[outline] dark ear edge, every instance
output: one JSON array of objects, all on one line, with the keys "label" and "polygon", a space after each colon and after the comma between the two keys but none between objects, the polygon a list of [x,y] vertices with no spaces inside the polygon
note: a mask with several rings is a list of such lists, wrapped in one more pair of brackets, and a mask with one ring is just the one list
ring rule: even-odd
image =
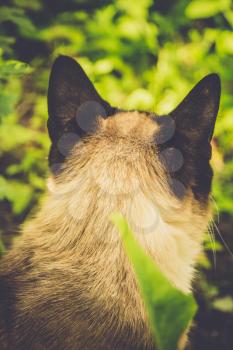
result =
[{"label": "dark ear edge", "polygon": [[211,73],[198,82],[194,87],[178,106],[169,114],[174,118],[177,128],[182,130],[187,133],[191,130],[196,130],[200,136],[203,134],[211,140],[214,130],[215,123],[219,108],[220,101],[221,87],[221,83],[219,75],[215,73]]},{"label": "dark ear edge", "polygon": [[90,80],[87,75],[78,62],[69,56],[59,55],[55,60],[52,66],[48,86],[48,110],[49,118],[54,118],[62,125],[64,125],[72,119],[75,118],[75,113],[78,107],[88,101],[94,101],[100,104],[105,109],[107,114],[111,113],[112,109],[108,102],[101,98],[101,97]]},{"label": "dark ear edge", "polygon": [[[49,116],[47,124],[50,138],[52,142],[49,157],[49,163],[50,167],[54,165],[61,165],[65,160],[69,152],[75,144],[75,139],[79,139],[86,135],[87,127],[94,125],[96,117],[103,111],[105,118],[115,113],[116,108],[112,107],[99,95],[94,86],[80,65],[71,57],[61,55],[56,58],[52,67],[49,80],[48,93],[48,112]],[[80,114],[82,118],[80,122]],[[78,116],[76,111],[79,111]]]},{"label": "dark ear edge", "polygon": [[212,73],[200,80],[171,114],[173,123],[175,124],[173,136],[163,147],[170,147],[181,152],[183,160],[182,166],[175,172],[171,174],[172,178],[182,184],[186,189],[190,188],[195,198],[204,209],[208,204],[208,200],[211,189],[213,171],[210,164],[211,154],[212,154],[210,141],[213,135],[214,128],[219,108],[221,89],[221,83],[218,74]]},{"label": "dark ear edge", "polygon": [[[69,87],[67,92],[72,93],[72,89],[79,89],[79,92],[84,92],[80,97],[81,102],[86,99],[91,97],[92,99],[97,101],[97,102],[101,101],[104,105],[109,106],[109,105],[99,94],[96,90],[93,84],[81,66],[76,60],[69,56],[63,55],[59,55],[54,61],[51,70],[49,79],[48,92],[48,100],[53,97],[53,90],[56,83],[62,83],[62,79],[69,85],[62,88]],[[58,95],[60,96],[67,91],[63,91]],[[82,86],[79,86],[81,82]],[[88,90],[88,96],[86,94]],[[53,110],[51,110],[51,113],[53,113]],[[49,109],[49,115],[50,111]]]}]

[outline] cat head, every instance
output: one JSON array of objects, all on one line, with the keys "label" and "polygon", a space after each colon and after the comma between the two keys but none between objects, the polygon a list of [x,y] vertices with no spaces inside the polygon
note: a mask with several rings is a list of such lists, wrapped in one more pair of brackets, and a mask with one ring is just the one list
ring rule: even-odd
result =
[{"label": "cat head", "polygon": [[209,194],[211,189],[212,171],[210,164],[211,154],[211,141],[219,106],[220,94],[220,80],[217,74],[211,74],[205,77],[198,83],[175,109],[165,116],[158,116],[152,113],[145,112],[131,113],[133,117],[129,117],[129,112],[113,107],[101,97],[79,64],[71,58],[66,56],[60,56],[55,60],[50,77],[48,93],[48,108],[49,114],[48,129],[52,144],[50,149],[49,162],[52,172],[57,175],[64,167],[74,147],[96,134],[100,126],[102,120],[105,124],[115,119],[125,135],[134,133],[134,135],[143,140],[146,124],[148,128],[148,141],[152,136],[159,160],[167,173],[167,180],[174,195],[181,199],[191,192],[195,198],[203,205],[207,203]]}]

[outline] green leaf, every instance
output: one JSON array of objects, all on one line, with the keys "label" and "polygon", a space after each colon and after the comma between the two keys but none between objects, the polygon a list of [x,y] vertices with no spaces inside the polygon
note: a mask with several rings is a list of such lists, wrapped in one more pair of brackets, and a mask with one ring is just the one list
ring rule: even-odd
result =
[{"label": "green leaf", "polygon": [[187,7],[185,11],[185,13],[187,17],[192,19],[201,18],[205,18],[213,16],[220,12],[230,9],[231,4],[231,0],[204,0],[206,1],[200,0],[193,0]]},{"label": "green leaf", "polygon": [[204,243],[204,249],[208,251],[212,251],[219,252],[223,251],[223,246],[217,241],[212,237],[208,236],[205,242]]},{"label": "green leaf", "polygon": [[222,31],[218,34],[216,42],[217,44],[217,49],[219,53],[224,54],[229,54],[233,55],[233,32],[229,31]]},{"label": "green leaf", "polygon": [[196,312],[197,307],[193,297],[191,294],[185,294],[174,287],[155,265],[153,261],[143,250],[135,238],[126,221],[121,214],[113,214],[111,218],[113,223],[116,225],[120,232],[122,237],[125,249],[132,263],[142,294],[145,303],[155,340],[158,350],[172,350],[176,349],[180,339],[187,328]]},{"label": "green leaf", "polygon": [[[14,106],[14,104],[16,101],[17,100],[15,95],[13,94],[14,93],[10,94],[6,91],[0,90],[0,121],[1,123],[1,120],[3,117],[8,115],[13,112]],[[0,89],[2,88],[1,84],[0,86]]]},{"label": "green leaf", "polygon": [[215,309],[219,310],[219,311],[232,313],[233,311],[233,298],[231,296],[227,296],[225,297],[216,299],[212,304]]},{"label": "green leaf", "polygon": [[5,248],[1,239],[0,237],[0,258],[2,256],[5,251]]},{"label": "green leaf", "polygon": [[23,62],[18,61],[14,60],[9,60],[5,62],[0,62],[0,78],[6,79],[7,78],[12,76],[19,77],[25,74],[31,73],[32,69],[29,65]]},{"label": "green leaf", "polygon": [[15,24],[18,28],[22,36],[28,37],[32,36],[36,36],[37,32],[32,22],[25,12],[24,9],[15,7],[4,6],[0,6],[0,23],[9,22],[11,22]]},{"label": "green leaf", "polygon": [[32,190],[29,185],[12,180],[8,180],[1,176],[0,177],[0,200],[5,199],[6,199],[11,203],[14,214],[18,215],[20,214],[26,209],[30,202],[32,198],[33,193]]},{"label": "green leaf", "polygon": [[31,0],[30,2],[27,0],[15,0],[13,1],[16,6],[21,7],[26,9],[30,9],[36,11],[36,10],[40,10],[42,8],[42,4],[40,0]]}]

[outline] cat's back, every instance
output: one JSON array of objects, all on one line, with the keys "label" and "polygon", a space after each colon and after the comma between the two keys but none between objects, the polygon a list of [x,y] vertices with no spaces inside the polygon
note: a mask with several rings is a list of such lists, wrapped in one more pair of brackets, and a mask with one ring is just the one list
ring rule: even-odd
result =
[{"label": "cat's back", "polygon": [[[48,266],[53,264],[48,255],[48,259],[38,260],[34,258],[34,252],[24,245],[14,249],[2,259],[0,270],[0,350],[48,350],[98,350],[102,349],[111,350],[150,350],[154,349],[149,340],[145,340],[144,334],[148,333],[147,326],[140,319],[140,310],[129,301],[125,308],[128,313],[122,313],[122,301],[112,299],[112,303],[96,296],[89,285],[93,276],[90,271],[88,278],[85,267],[80,260],[76,270],[71,264],[68,257],[59,262],[60,268],[56,262],[52,269]],[[138,325],[134,325],[132,318],[134,312]],[[121,293],[119,289],[119,298]]]}]

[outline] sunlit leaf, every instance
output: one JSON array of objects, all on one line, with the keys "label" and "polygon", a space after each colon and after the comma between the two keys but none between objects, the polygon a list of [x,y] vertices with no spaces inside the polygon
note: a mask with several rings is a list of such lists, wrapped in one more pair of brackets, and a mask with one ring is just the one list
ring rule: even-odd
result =
[{"label": "sunlit leaf", "polygon": [[231,1],[229,0],[192,0],[187,7],[185,12],[187,16],[188,17],[192,19],[199,18],[204,18],[213,16],[220,12],[230,9],[231,3]]},{"label": "sunlit leaf", "polygon": [[27,74],[32,72],[32,68],[27,64],[19,61],[11,60],[6,61],[8,62],[1,62],[0,60],[0,77],[1,79],[5,79],[10,77],[12,76],[19,77],[23,75],[23,74]]},{"label": "sunlit leaf", "polygon": [[222,298],[217,298],[212,304],[214,308],[220,311],[225,312],[232,313],[233,311],[233,298],[231,296],[227,296]]},{"label": "sunlit leaf", "polygon": [[[119,230],[124,244],[125,249],[131,261],[140,287],[147,310],[155,340],[158,350],[173,350],[177,348],[180,339],[190,323],[197,309],[196,304],[191,294],[185,294],[175,288],[167,279],[155,265],[151,258],[144,252],[131,231],[126,221],[121,214],[112,214],[112,220]],[[171,321],[172,319],[172,327],[168,327]]]},{"label": "sunlit leaf", "polygon": [[17,215],[23,212],[23,210],[27,207],[30,202],[32,198],[32,188],[26,184],[13,180],[7,180],[0,176],[0,199],[6,199],[10,201],[12,205],[13,212]]}]

